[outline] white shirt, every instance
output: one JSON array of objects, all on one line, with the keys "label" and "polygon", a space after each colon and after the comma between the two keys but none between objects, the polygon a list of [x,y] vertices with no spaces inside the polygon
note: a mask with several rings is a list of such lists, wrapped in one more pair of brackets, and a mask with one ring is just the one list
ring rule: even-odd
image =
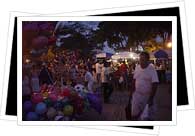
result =
[{"label": "white shirt", "polygon": [[151,93],[152,89],[152,83],[159,82],[159,81],[156,70],[155,69],[153,65],[151,64],[149,64],[146,68],[142,69],[140,65],[137,66],[134,73],[134,79],[136,80],[135,85],[136,90],[135,91],[143,94],[147,94],[147,95]]},{"label": "white shirt", "polygon": [[87,71],[85,75],[85,81],[90,82],[94,82],[94,81],[93,77],[91,73]]},{"label": "white shirt", "polygon": [[102,69],[102,65],[98,63],[95,64],[96,72],[96,73],[100,74]]},{"label": "white shirt", "polygon": [[103,66],[101,73],[101,82],[104,83],[108,82],[107,76],[108,74],[108,68],[104,67]]}]

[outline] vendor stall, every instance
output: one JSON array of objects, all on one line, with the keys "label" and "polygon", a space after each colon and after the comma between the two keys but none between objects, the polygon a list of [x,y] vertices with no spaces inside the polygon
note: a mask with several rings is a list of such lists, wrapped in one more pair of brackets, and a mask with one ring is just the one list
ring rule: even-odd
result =
[{"label": "vendor stall", "polygon": [[139,56],[137,53],[124,51],[125,52],[119,52],[113,55],[112,56],[111,58],[114,63],[120,61],[126,61],[126,62],[134,60],[132,61],[134,61],[138,60]]}]

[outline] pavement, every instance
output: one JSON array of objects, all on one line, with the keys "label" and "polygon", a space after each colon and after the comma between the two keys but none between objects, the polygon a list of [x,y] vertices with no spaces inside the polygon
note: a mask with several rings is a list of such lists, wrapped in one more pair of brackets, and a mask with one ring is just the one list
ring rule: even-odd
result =
[{"label": "pavement", "polygon": [[[110,102],[108,103],[103,103],[103,109],[102,114],[97,113],[96,111],[92,109],[92,110],[84,114],[79,120],[96,121],[126,121],[125,108],[128,102],[129,96],[129,91],[125,90],[114,90],[113,93],[110,98]],[[154,114],[155,121],[168,121],[172,120],[172,96],[171,89],[170,91],[171,85],[169,84],[160,84],[158,87],[157,92],[154,99],[154,103],[156,104],[157,108],[156,114]],[[102,97],[102,103],[103,101],[103,95]]]}]

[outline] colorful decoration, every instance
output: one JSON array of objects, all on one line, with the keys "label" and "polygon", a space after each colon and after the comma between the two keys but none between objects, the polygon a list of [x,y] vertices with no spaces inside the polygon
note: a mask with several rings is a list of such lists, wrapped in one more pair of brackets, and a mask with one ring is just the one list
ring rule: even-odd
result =
[{"label": "colorful decoration", "polygon": [[92,108],[96,109],[99,113],[101,113],[102,107],[101,108],[101,103],[98,96],[94,94],[90,94],[82,90],[85,90],[83,85],[78,85],[76,89],[71,87],[67,86],[63,88],[54,86],[52,85],[47,85],[45,84],[40,87],[40,92],[36,93],[33,93],[30,101],[27,101],[23,103],[23,107],[24,111],[25,119],[30,121],[37,120],[42,121],[49,120],[64,121],[77,120],[83,113],[89,111],[91,107]]}]

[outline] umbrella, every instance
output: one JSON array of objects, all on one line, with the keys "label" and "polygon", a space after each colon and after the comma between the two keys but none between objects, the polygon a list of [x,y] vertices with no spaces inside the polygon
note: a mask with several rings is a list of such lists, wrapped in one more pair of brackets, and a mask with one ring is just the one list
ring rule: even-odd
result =
[{"label": "umbrella", "polygon": [[154,53],[155,58],[168,58],[168,54],[163,50],[159,50]]}]

